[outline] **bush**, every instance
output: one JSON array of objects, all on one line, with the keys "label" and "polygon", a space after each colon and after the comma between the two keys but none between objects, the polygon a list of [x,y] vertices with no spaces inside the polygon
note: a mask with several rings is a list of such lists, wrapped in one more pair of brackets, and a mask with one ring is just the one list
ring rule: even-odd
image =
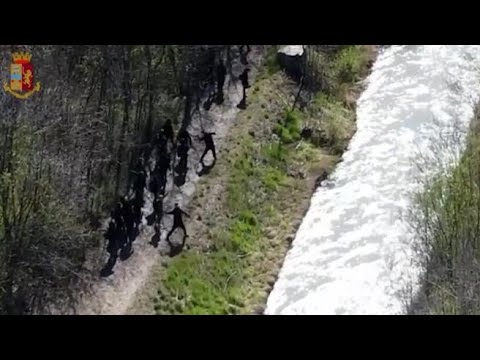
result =
[{"label": "bush", "polygon": [[311,119],[307,124],[313,131],[311,142],[318,146],[326,146],[331,147],[334,153],[342,153],[351,134],[354,114],[353,112],[346,109],[341,102],[335,100],[335,98],[324,93],[318,93],[309,111]]},{"label": "bush", "polygon": [[446,167],[432,180],[427,183],[423,192],[417,195],[410,217],[410,221],[418,236],[420,242],[417,248],[417,253],[421,266],[425,272],[421,289],[416,298],[412,300],[409,311],[413,313],[448,314],[479,314],[480,308],[480,150],[477,131],[470,139],[469,145],[460,160],[455,163],[455,167]]},{"label": "bush", "polygon": [[268,75],[272,75],[279,71],[281,69],[280,65],[278,61],[277,52],[277,46],[269,46],[267,52],[265,62],[265,66],[266,72]]},{"label": "bush", "polygon": [[264,187],[269,191],[276,191],[280,185],[284,182],[285,177],[283,172],[280,170],[276,168],[267,168],[263,173],[261,179],[262,182]]},{"label": "bush", "polygon": [[306,79],[306,87],[311,91],[316,92],[320,91],[338,95],[339,101],[344,94],[341,91],[342,84],[354,84],[358,79],[363,77],[368,70],[369,54],[367,48],[361,45],[348,45],[344,46],[333,46],[331,50],[327,51],[320,46],[311,46],[307,47],[306,70],[305,69]]},{"label": "bush", "polygon": [[59,193],[49,173],[47,160],[39,157],[32,145],[36,139],[30,126],[20,125],[14,133],[11,145],[10,168],[0,174],[0,188],[2,195],[0,206],[0,314],[22,314],[26,312],[40,313],[48,311],[47,306],[52,304],[56,300],[69,300],[76,286],[80,284],[82,268],[85,257],[86,250],[98,244],[94,236],[87,231],[87,227],[78,214],[77,209],[71,208]]},{"label": "bush", "polygon": [[285,115],[284,121],[280,123],[275,127],[274,131],[280,138],[283,143],[288,144],[300,140],[301,122],[301,118],[302,114],[297,111],[287,111]]},{"label": "bush", "polygon": [[287,154],[285,149],[280,142],[273,142],[265,145],[262,149],[263,156],[266,162],[278,167],[279,165],[284,163],[286,160],[286,156]]},{"label": "bush", "polygon": [[343,49],[336,55],[331,63],[331,69],[332,77],[341,83],[353,83],[357,81],[367,69],[368,55],[364,47],[359,45],[352,45]]},{"label": "bush", "polygon": [[[306,86],[313,94],[313,101],[307,106],[308,120],[303,123],[311,131],[310,141],[315,145],[329,147],[334,154],[342,154],[354,130],[354,120],[355,114],[349,96],[352,87],[357,80],[368,72],[369,54],[367,47],[354,45],[325,47],[321,46],[311,46],[307,48],[306,75]],[[277,129],[278,133],[282,135],[287,142],[293,140],[289,132],[285,132],[281,129]]]}]

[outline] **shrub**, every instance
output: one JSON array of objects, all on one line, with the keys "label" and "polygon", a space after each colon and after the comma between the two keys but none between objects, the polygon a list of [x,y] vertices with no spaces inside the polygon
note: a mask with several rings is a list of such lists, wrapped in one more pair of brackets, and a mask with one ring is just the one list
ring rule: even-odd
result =
[{"label": "shrub", "polygon": [[335,100],[335,98],[324,93],[318,93],[310,110],[311,121],[307,125],[313,129],[311,142],[317,146],[324,145],[331,147],[334,153],[340,153],[343,151],[347,141],[351,134],[354,114],[350,111],[343,107],[342,103]]},{"label": "shrub", "polygon": [[341,50],[335,57],[331,64],[331,72],[333,77],[340,83],[353,83],[357,81],[367,67],[368,55],[364,47],[357,45],[349,46]]},{"label": "shrub", "polygon": [[[439,167],[438,173],[433,179],[426,182],[423,191],[417,195],[409,217],[410,223],[416,232],[419,243],[416,248],[419,265],[425,271],[421,288],[417,297],[411,300],[410,313],[451,314],[477,314],[480,310],[480,161],[480,149],[477,132],[470,137],[469,145],[461,158],[454,162],[454,166]],[[443,156],[452,155],[456,158],[456,150],[450,149],[451,153]]]},{"label": "shrub", "polygon": [[300,138],[301,122],[301,118],[302,114],[297,111],[287,111],[285,115],[284,121],[276,125],[274,131],[280,138],[283,143],[288,144],[299,140]]}]

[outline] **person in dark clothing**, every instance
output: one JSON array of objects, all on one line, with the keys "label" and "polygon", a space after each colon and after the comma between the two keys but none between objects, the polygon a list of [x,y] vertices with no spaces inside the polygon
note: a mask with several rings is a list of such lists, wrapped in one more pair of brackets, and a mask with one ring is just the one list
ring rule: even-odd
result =
[{"label": "person in dark clothing", "polygon": [[122,215],[125,223],[127,238],[131,239],[135,225],[135,220],[132,205],[132,203],[125,198],[123,199],[122,200]]},{"label": "person in dark clothing", "polygon": [[142,200],[142,206],[143,204],[143,197],[144,189],[146,185],[146,181],[147,175],[144,166],[144,162],[143,158],[139,158],[139,159],[136,166],[135,175],[135,180],[133,186],[134,187],[135,199],[138,201]]},{"label": "person in dark clothing", "polygon": [[127,232],[124,214],[125,199],[121,197],[111,212],[111,218],[108,229],[104,235],[105,239],[108,241],[106,250],[109,254],[109,258],[107,263],[101,271],[101,276],[105,277],[113,274],[113,269],[119,256],[119,252],[125,245],[127,241]]},{"label": "person in dark clothing", "polygon": [[186,176],[188,171],[188,150],[189,150],[188,146],[184,143],[180,144],[180,145],[177,150],[177,154],[179,158],[179,162],[175,168],[175,172],[176,174],[174,178],[174,184],[178,187],[180,187],[184,185],[186,180]]},{"label": "person in dark clothing", "polygon": [[207,100],[204,102],[203,107],[205,111],[209,111],[215,99],[216,94],[215,93],[216,72],[215,71],[215,54],[212,52],[210,52],[209,57],[206,64],[207,69],[203,83],[202,90],[201,88],[201,93],[207,93]]},{"label": "person in dark clothing", "polygon": [[115,221],[115,215],[112,211],[111,217],[111,221],[109,222],[109,226],[104,236],[107,241],[107,247],[106,249],[109,255],[109,258],[106,265],[101,271],[100,275],[103,277],[113,274],[113,269],[117,261],[118,257],[118,252],[121,246],[120,242],[121,238],[121,230],[119,234],[118,223],[117,225]]},{"label": "person in dark clothing", "polygon": [[129,258],[133,253],[132,244],[135,239],[136,235],[135,230],[135,217],[133,211],[132,204],[126,197],[122,199],[122,217],[124,222],[125,228],[123,235],[124,241],[122,241],[120,255],[121,260],[125,260]]},{"label": "person in dark clothing", "polygon": [[186,175],[188,171],[188,152],[192,144],[192,140],[190,135],[184,127],[179,133],[177,138],[178,143],[176,156],[177,155],[179,159],[179,163],[175,166],[174,170],[176,174],[174,181],[175,185],[179,187],[185,183]]},{"label": "person in dark clothing", "polygon": [[120,251],[120,259],[123,261],[127,260],[133,253],[133,249],[132,248],[133,244],[131,240],[127,237],[126,236],[126,240],[123,245],[123,246]]},{"label": "person in dark clothing", "polygon": [[187,168],[188,154],[189,149],[188,145],[184,142],[181,142],[177,150],[177,154],[180,160],[177,169],[177,173],[181,174],[186,173]]},{"label": "person in dark clothing", "polygon": [[213,77],[214,65],[216,54],[215,50],[213,48],[209,47],[210,48],[204,48],[200,50],[201,54],[199,58],[200,62],[199,64],[199,68],[202,69],[203,74],[203,83],[205,83]]},{"label": "person in dark clothing", "polygon": [[246,109],[246,89],[248,89],[250,87],[248,79],[249,68],[246,68],[243,72],[239,77],[240,82],[241,81],[243,89],[243,97],[241,101],[237,106],[238,108],[242,109]]},{"label": "person in dark clothing", "polygon": [[156,149],[157,153],[158,153],[162,151],[166,151],[167,148],[168,140],[163,130],[155,134],[153,143],[153,147]]},{"label": "person in dark clothing", "polygon": [[207,99],[204,103],[203,105],[203,109],[206,111],[208,111],[210,110],[213,103],[215,99],[215,93],[213,91],[209,91],[209,94]]},{"label": "person in dark clothing", "polygon": [[[180,163],[184,162],[186,166],[189,147],[185,142],[181,142],[183,143],[180,143],[177,149],[177,154]],[[182,167],[184,166],[179,166]]]},{"label": "person in dark clothing", "polygon": [[241,75],[240,74],[239,78],[241,81],[242,85],[244,89],[248,89],[250,87],[248,79],[248,74],[250,71],[250,69],[249,68],[245,68],[245,69]]},{"label": "person in dark clothing", "polygon": [[108,226],[107,230],[104,235],[104,238],[108,240],[107,251],[108,253],[112,252],[108,249],[112,249],[112,246],[110,246],[111,240],[115,238],[114,237],[117,225],[116,225],[114,216],[114,212],[112,210],[111,215],[111,219]]},{"label": "person in dark clothing", "polygon": [[152,173],[151,174],[151,179],[149,184],[149,188],[152,193],[153,193],[154,197],[157,196],[158,193],[160,193],[160,189],[161,183],[160,179],[159,168],[158,164],[156,164],[154,169]]},{"label": "person in dark clothing", "polygon": [[217,159],[216,156],[215,146],[212,135],[216,135],[215,134],[214,132],[207,132],[203,131],[203,137],[200,138],[201,141],[204,141],[205,145],[205,149],[200,159],[200,161],[203,165],[203,160],[206,155],[211,150],[214,160],[215,163]]},{"label": "person in dark clothing", "polygon": [[[239,49],[241,62],[244,65],[248,65],[248,54],[250,53],[251,49],[249,45],[240,45]],[[244,50],[245,46],[246,48],[246,53]]]},{"label": "person in dark clothing", "polygon": [[170,167],[170,161],[171,159],[168,153],[164,152],[162,154],[161,152],[158,162],[159,168],[158,170],[160,186],[160,194],[164,195],[165,194],[166,186],[168,179],[167,177],[168,171]]},{"label": "person in dark clothing", "polygon": [[142,208],[144,204],[144,202],[143,197],[141,198],[136,198],[131,202],[131,206],[132,210],[134,224],[135,234],[139,234],[139,226],[142,220]]},{"label": "person in dark clothing", "polygon": [[130,203],[130,207],[132,211],[134,221],[134,225],[135,233],[138,233],[138,227],[141,221],[142,217],[142,209],[144,202],[144,191],[146,184],[146,180],[147,176],[146,171],[144,167],[144,163],[143,158],[140,158],[135,172],[136,176],[135,181],[133,186],[134,190],[134,198]]},{"label": "person in dark clothing", "polygon": [[167,142],[170,141],[173,145],[174,139],[174,133],[172,124],[170,120],[167,120],[165,124],[162,129],[163,133],[165,136],[167,140]]},{"label": "person in dark clothing", "polygon": [[164,195],[166,187],[167,180],[167,174],[170,167],[170,157],[168,153],[164,151],[160,152],[154,169],[151,175],[151,180],[149,186],[150,190],[154,195],[156,197],[158,193]]},{"label": "person in dark clothing", "polygon": [[172,228],[168,234],[167,233],[166,241],[170,244],[168,245],[172,246],[172,243],[170,241],[170,237],[177,228],[181,228],[183,230],[184,234],[183,243],[185,242],[185,238],[189,236],[188,235],[185,226],[183,222],[182,215],[184,215],[188,217],[189,218],[190,217],[187,213],[180,209],[180,208],[176,202],[173,210],[169,212],[166,213],[172,215],[173,215],[173,224]]},{"label": "person in dark clothing", "polygon": [[179,145],[177,149],[177,155],[180,159],[179,163],[177,167],[177,173],[181,175],[186,174],[188,161],[188,152],[192,144],[191,136],[186,130],[182,130],[178,137]]},{"label": "person in dark clothing", "polygon": [[175,168],[174,184],[178,187],[180,187],[184,185],[186,180],[186,176],[188,171],[188,148],[185,144],[181,144],[178,149],[177,152],[178,155],[180,160]]},{"label": "person in dark clothing", "polygon": [[[155,133],[152,138],[152,148],[155,149],[159,148],[161,143],[161,139],[163,135],[162,131]],[[148,167],[148,163],[147,161],[147,165]]]},{"label": "person in dark clothing", "polygon": [[146,183],[146,178],[147,176],[145,170],[146,169],[140,168],[137,174],[137,178],[136,185],[135,187],[137,192],[139,192],[142,196]]},{"label": "person in dark clothing", "polygon": [[168,141],[165,135],[161,134],[160,138],[156,144],[156,151],[157,159],[154,170],[151,174],[152,179],[150,183],[150,189],[155,195],[160,192],[160,193],[164,194],[165,189],[167,180],[167,173],[170,167],[170,153],[168,149]]},{"label": "person in dark clothing", "polygon": [[116,228],[124,229],[123,209],[123,206],[124,200],[122,197],[116,204],[112,214],[112,218],[114,219],[116,226]]},{"label": "person in dark clothing", "polygon": [[195,114],[199,115],[200,114],[201,98],[200,93],[202,93],[202,91],[197,92],[199,93],[195,93],[195,104],[194,109],[192,113],[192,117]]},{"label": "person in dark clothing", "polygon": [[179,133],[177,138],[177,142],[181,144],[181,143],[185,143],[188,148],[190,148],[192,145],[192,140],[190,135],[186,129],[181,129]]},{"label": "person in dark clothing", "polygon": [[217,88],[215,102],[218,106],[219,105],[223,104],[224,98],[223,89],[226,77],[227,70],[222,60],[220,60],[216,68],[216,74]]},{"label": "person in dark clothing", "polygon": [[153,204],[153,212],[147,218],[147,223],[150,227],[153,224],[158,225],[156,224],[160,224],[163,214],[163,195],[160,194],[154,201]]},{"label": "person in dark clothing", "polygon": [[129,217],[128,220],[127,232],[131,242],[135,241],[135,240],[139,233],[139,225],[142,219],[142,214],[143,198],[141,202],[137,199],[129,200],[128,207],[128,211],[126,211],[126,215]]},{"label": "person in dark clothing", "polygon": [[157,248],[160,241],[161,235],[161,231],[160,226],[159,224],[155,224],[154,227],[155,232],[151,239],[150,244],[156,248]]}]

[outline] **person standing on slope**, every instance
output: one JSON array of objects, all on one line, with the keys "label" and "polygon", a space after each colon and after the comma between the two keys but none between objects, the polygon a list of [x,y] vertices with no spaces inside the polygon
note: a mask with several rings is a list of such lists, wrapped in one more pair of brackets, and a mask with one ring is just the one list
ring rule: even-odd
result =
[{"label": "person standing on slope", "polygon": [[187,213],[180,209],[178,203],[175,203],[174,209],[171,211],[166,213],[173,216],[173,225],[171,230],[170,231],[167,235],[166,240],[169,244],[171,246],[173,245],[170,241],[170,237],[177,228],[181,228],[183,230],[184,234],[183,243],[185,242],[185,238],[189,236],[188,235],[185,226],[183,222],[182,215],[184,215],[188,217],[189,218],[190,217]]},{"label": "person standing on slope", "polygon": [[243,72],[239,77],[239,79],[241,82],[243,89],[243,97],[241,101],[237,106],[240,109],[246,109],[246,90],[250,87],[249,83],[248,74],[250,70],[249,68],[246,68]]},{"label": "person standing on slope", "polygon": [[[248,65],[248,56],[251,50],[250,46],[248,45],[240,45],[239,49],[241,62],[244,65]],[[246,48],[246,53],[244,50],[245,46]]]},{"label": "person standing on slope", "polygon": [[203,131],[203,137],[200,138],[200,141],[204,141],[205,145],[205,149],[200,159],[200,161],[203,166],[203,160],[206,155],[211,150],[214,160],[215,163],[217,159],[216,156],[215,146],[212,135],[215,135],[215,132],[207,132]]},{"label": "person standing on slope", "polygon": [[227,70],[222,60],[220,59],[217,65],[216,70],[216,74],[217,88],[216,92],[215,103],[218,105],[222,105],[224,101],[224,98],[223,89],[226,77],[227,71]]}]

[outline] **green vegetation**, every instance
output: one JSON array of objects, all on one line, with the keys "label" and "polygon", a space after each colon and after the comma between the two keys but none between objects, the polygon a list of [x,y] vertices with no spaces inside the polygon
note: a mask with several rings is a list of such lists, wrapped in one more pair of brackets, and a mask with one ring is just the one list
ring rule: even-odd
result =
[{"label": "green vegetation", "polygon": [[8,134],[11,138],[8,151],[8,165],[0,175],[0,313],[21,314],[29,307],[43,307],[51,301],[60,297],[69,297],[72,293],[71,285],[76,276],[71,277],[82,268],[86,249],[96,243],[83,220],[74,216],[67,202],[60,201],[51,174],[48,163],[35,152],[35,145],[41,142],[28,123],[23,120]]},{"label": "green vegetation", "polygon": [[343,83],[354,83],[359,80],[365,75],[368,63],[370,59],[369,57],[368,50],[365,46],[357,45],[352,46],[348,46],[343,49],[335,56],[333,61],[329,62],[329,70],[331,74],[331,78],[334,82]]},{"label": "green vegetation", "polygon": [[[215,219],[208,239],[197,239],[208,242],[208,246],[195,246],[171,261],[155,281],[155,286],[159,289],[153,300],[155,314],[228,314],[251,313],[257,311],[257,306],[265,301],[273,283],[289,243],[286,239],[293,233],[303,211],[307,208],[316,177],[324,170],[331,171],[339,155],[327,155],[325,150],[340,154],[354,129],[354,114],[352,110],[347,110],[339,93],[327,89],[312,95],[316,100],[294,111],[287,110],[286,102],[277,100],[291,98],[297,91],[283,73],[276,71],[276,52],[270,51],[261,79],[257,79],[254,94],[250,94],[249,108],[241,115],[240,126],[233,131],[232,139],[239,139],[237,145],[229,153],[228,159],[220,157],[216,166],[219,174],[225,174],[224,191],[219,209],[210,215]],[[366,73],[366,69],[357,67],[350,57],[358,50],[342,50],[338,55],[342,62],[334,68],[332,64],[325,65],[346,73],[334,88],[340,88],[344,82],[359,78],[358,72]],[[312,126],[316,132],[309,141],[301,140],[301,129],[305,126]],[[202,206],[198,197],[192,208]],[[328,142],[319,140],[320,130]],[[202,185],[207,187],[211,178]]]},{"label": "green vegetation", "polygon": [[[90,288],[87,284],[98,277],[99,263],[105,250],[101,226],[119,197],[130,194],[142,161],[153,160],[156,135],[169,119],[176,137],[179,128],[189,127],[196,107],[209,88],[215,88],[215,76],[211,76],[212,66],[222,60],[229,75],[240,57],[239,46],[231,45],[21,45],[13,50],[31,52],[41,73],[42,91],[25,103],[6,96],[1,99],[0,148],[0,314],[48,313],[50,304],[62,309],[75,305],[75,295]],[[220,160],[207,178],[214,182],[221,177],[223,186],[216,214],[212,209],[201,224],[213,232],[196,242],[188,252],[173,260],[162,276],[162,289],[156,300],[157,312],[230,313],[252,310],[250,305],[260,302],[285,249],[285,237],[292,229],[290,218],[301,211],[309,196],[310,183],[319,168],[310,166],[309,162],[328,167],[335,161],[310,141],[301,139],[301,130],[309,124],[331,142],[315,144],[323,146],[346,143],[353,127],[353,116],[343,114],[338,107],[347,106],[346,91],[364,70],[362,61],[356,62],[364,47],[334,46],[334,51],[323,54],[322,45],[312,50],[315,58],[307,72],[317,74],[312,84],[321,81],[329,84],[320,90],[334,98],[321,108],[329,110],[324,117],[321,109],[309,110],[310,101],[305,101],[293,112],[290,99],[298,92],[293,83],[285,78],[277,61],[276,46],[267,46],[265,65],[260,77],[262,81],[249,91],[249,107],[235,131],[236,148]],[[0,46],[0,68],[8,69],[12,46]],[[198,194],[196,206],[207,199]],[[308,89],[308,95],[317,96],[316,91]]]},{"label": "green vegetation", "polygon": [[313,131],[311,140],[315,145],[327,147],[334,154],[342,154],[355,130],[354,120],[355,116],[355,95],[359,89],[355,83],[367,75],[370,63],[373,57],[373,49],[368,46],[349,45],[351,46],[337,46],[327,52],[314,48],[309,48],[307,52],[307,75],[306,80],[307,88],[313,92],[313,99],[309,100],[304,108],[305,118],[303,125]]},{"label": "green vegetation", "polygon": [[262,79],[272,75],[276,73],[281,70],[279,63],[278,64],[277,53],[278,47],[274,45],[272,45],[267,48],[265,56],[265,61],[264,66],[261,72],[257,78]]},{"label": "green vegetation", "polygon": [[101,234],[101,226],[119,197],[128,195],[137,179],[141,159],[151,160],[154,150],[154,139],[167,120],[171,121],[174,132],[189,125],[197,98],[203,96],[203,85],[215,82],[208,71],[219,59],[223,59],[228,72],[239,57],[238,46],[225,45],[16,45],[12,46],[0,46],[0,67],[6,70],[11,62],[12,50],[32,53],[43,89],[26,101],[19,101],[8,95],[1,97],[0,142],[0,314],[49,313],[49,306],[69,310],[76,305],[74,293],[88,291],[90,281],[97,281],[101,265],[96,264],[106,247]]},{"label": "green vegetation", "polygon": [[316,96],[312,104],[309,109],[309,111],[314,121],[310,122],[313,129],[312,141],[318,145],[325,145],[331,148],[333,152],[338,154],[342,153],[347,144],[349,139],[352,135],[353,129],[353,122],[355,115],[354,111],[345,107],[337,98],[320,91]]},{"label": "green vegetation", "polygon": [[477,111],[474,127],[469,137],[468,147],[454,167],[444,169],[431,181],[427,183],[424,191],[417,196],[416,206],[412,211],[411,223],[416,230],[421,243],[418,249],[418,254],[426,271],[421,291],[411,305],[411,313],[444,314],[478,314],[480,310],[480,133],[478,123],[480,117]]},{"label": "green vegetation", "polygon": [[284,120],[278,124],[275,129],[275,133],[279,136],[281,141],[286,144],[292,143],[300,139],[301,124],[301,120],[302,114],[298,111],[287,111],[284,117]]},{"label": "green vegetation", "polygon": [[[173,308],[157,306],[156,311],[160,313],[171,313],[198,314],[234,314],[239,313],[247,296],[245,286],[249,281],[250,260],[248,254],[261,251],[265,228],[261,221],[272,201],[268,201],[280,187],[289,185],[284,169],[287,163],[281,148],[274,145],[256,145],[246,136],[241,141],[240,152],[234,159],[227,186],[225,205],[230,215],[230,220],[222,226],[212,241],[215,251],[204,254],[197,252],[185,253],[171,262],[167,269],[163,284],[162,299],[176,298],[181,305]],[[281,210],[274,207],[274,211]],[[164,304],[172,303],[168,301]]]}]

